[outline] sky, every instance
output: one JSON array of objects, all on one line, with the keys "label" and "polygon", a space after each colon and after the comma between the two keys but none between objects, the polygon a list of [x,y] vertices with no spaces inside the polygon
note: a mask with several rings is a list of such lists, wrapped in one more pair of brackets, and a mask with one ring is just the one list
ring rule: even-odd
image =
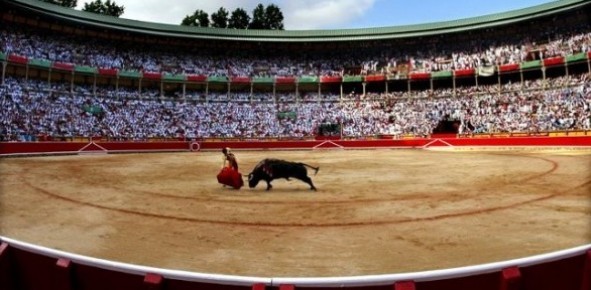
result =
[{"label": "sky", "polygon": [[[125,13],[120,17],[130,19],[153,22],[172,24],[179,24],[186,15],[192,14],[195,10],[200,9],[210,14],[223,7],[230,12],[237,8],[244,8],[252,17],[252,11],[256,5],[260,3],[264,5],[275,4],[280,8],[284,16],[284,25],[286,30],[350,29],[417,24],[452,20],[479,16],[529,7],[560,0],[403,0],[277,0],[271,1],[259,0],[113,0],[116,4],[125,6]],[[82,8],[85,4],[93,0],[78,0],[78,9]]]}]

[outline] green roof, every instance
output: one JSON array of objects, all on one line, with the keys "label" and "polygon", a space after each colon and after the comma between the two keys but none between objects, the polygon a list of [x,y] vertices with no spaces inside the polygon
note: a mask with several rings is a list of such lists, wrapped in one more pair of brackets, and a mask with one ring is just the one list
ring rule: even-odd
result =
[{"label": "green roof", "polygon": [[541,17],[579,8],[589,4],[589,0],[562,0],[512,11],[450,21],[411,25],[371,28],[332,30],[246,30],[194,27],[139,21],[96,14],[63,7],[36,0],[0,0],[11,5],[23,8],[28,13],[40,13],[58,19],[103,28],[171,37],[216,40],[251,41],[264,42],[322,42],[391,39],[435,35],[497,26],[519,22],[534,18]]}]

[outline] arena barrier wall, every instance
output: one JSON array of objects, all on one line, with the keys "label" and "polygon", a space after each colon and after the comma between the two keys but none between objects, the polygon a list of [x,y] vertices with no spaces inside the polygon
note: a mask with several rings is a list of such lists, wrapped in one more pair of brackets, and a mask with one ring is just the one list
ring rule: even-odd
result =
[{"label": "arena barrier wall", "polygon": [[183,151],[218,150],[225,147],[242,150],[301,150],[324,149],[366,149],[389,148],[461,148],[478,147],[482,148],[493,147],[591,147],[591,136],[572,136],[550,137],[544,136],[542,137],[507,137],[475,138],[426,138],[359,140],[329,140],[281,141],[169,141],[155,142],[106,142],[102,141],[76,142],[0,142],[0,155],[8,156],[13,155],[58,154],[99,153],[125,153]]},{"label": "arena barrier wall", "polygon": [[141,266],[98,259],[55,250],[0,236],[0,289],[13,290],[100,290],[104,289],[117,290],[156,289],[166,290],[201,289],[215,290],[222,289],[238,290],[245,289],[320,289],[325,290],[345,288],[349,289],[442,290],[466,290],[470,289],[489,290],[590,290],[591,264],[591,244],[531,257],[487,264],[449,269],[397,274],[347,277],[300,278],[272,277],[251,277],[198,273]]},{"label": "arena barrier wall", "polygon": [[[351,289],[438,290],[467,290],[471,289],[488,290],[591,290],[591,244],[541,255],[506,261],[458,268],[408,273],[346,277],[313,277],[301,278],[279,277],[248,277],[190,272],[139,266],[98,259],[55,250],[0,236],[0,289],[13,290],[45,290],[88,290],[111,289],[119,290],[154,289],[164,290],[205,289],[209,290],[228,289],[274,289],[285,290],[302,288],[325,290],[346,288]],[[574,137],[522,137],[500,138],[425,138],[390,140],[325,140],[299,141],[153,142],[0,142],[0,156],[67,154],[219,150],[222,146],[242,150],[289,150],[401,148],[442,149],[446,148],[463,149],[492,147],[497,148],[586,148],[591,147],[591,136]]]}]

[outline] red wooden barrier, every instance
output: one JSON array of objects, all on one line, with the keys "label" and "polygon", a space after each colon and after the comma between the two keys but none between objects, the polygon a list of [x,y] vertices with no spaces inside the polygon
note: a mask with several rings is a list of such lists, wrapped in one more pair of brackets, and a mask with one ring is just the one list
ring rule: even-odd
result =
[{"label": "red wooden barrier", "polygon": [[187,75],[187,81],[194,82],[206,82],[207,80],[207,76],[203,75]]},{"label": "red wooden barrier", "polygon": [[410,73],[409,78],[412,80],[427,80],[431,78],[431,73],[425,72],[426,73],[418,72],[412,72],[414,73]]},{"label": "red wooden barrier", "polygon": [[159,274],[151,273],[147,273],[144,277],[144,289],[149,290],[159,290],[163,288],[163,284],[164,278]]},{"label": "red wooden barrier", "polygon": [[52,68],[57,70],[68,71],[70,72],[74,70],[74,64],[70,63],[54,62],[52,66]]},{"label": "red wooden barrier", "polygon": [[543,63],[545,67],[554,66],[564,64],[564,57],[560,56],[559,57],[555,57],[547,58],[543,60]]},{"label": "red wooden barrier", "polygon": [[499,66],[499,71],[502,72],[508,72],[515,71],[519,70],[520,66],[519,64],[507,64]]},{"label": "red wooden barrier", "polygon": [[294,290],[295,288],[295,286],[291,284],[282,284],[280,285],[279,286],[279,290]]},{"label": "red wooden barrier", "polygon": [[15,276],[12,267],[13,263],[10,256],[10,248],[8,244],[3,241],[0,245],[0,289],[15,289],[16,287],[13,277]]},{"label": "red wooden barrier", "polygon": [[457,77],[473,77],[475,73],[475,69],[474,68],[470,68],[468,69],[464,69],[456,70],[454,71],[454,75]]},{"label": "red wooden barrier", "polygon": [[369,75],[365,77],[365,81],[368,82],[381,82],[386,80],[386,76],[384,75]]},{"label": "red wooden barrier", "polygon": [[56,262],[54,269],[53,282],[53,290],[70,290],[75,289],[72,284],[72,265],[71,260],[59,258]]},{"label": "red wooden barrier", "polygon": [[586,252],[582,278],[581,286],[581,290],[591,290],[591,250],[590,250]]},{"label": "red wooden barrier", "polygon": [[113,68],[99,68],[98,71],[99,75],[108,76],[116,76],[118,74],[118,70]]},{"label": "red wooden barrier", "polygon": [[162,77],[161,73],[159,72],[143,72],[143,78],[151,80],[160,80]]},{"label": "red wooden barrier", "polygon": [[517,290],[521,289],[521,273],[518,267],[510,267],[502,270],[501,275],[501,281],[500,285],[499,290]]},{"label": "red wooden barrier", "polygon": [[416,289],[415,282],[413,281],[399,281],[394,283],[394,290],[414,290]]},{"label": "red wooden barrier", "polygon": [[277,77],[275,80],[276,84],[295,84],[296,80],[296,78],[294,77]]}]

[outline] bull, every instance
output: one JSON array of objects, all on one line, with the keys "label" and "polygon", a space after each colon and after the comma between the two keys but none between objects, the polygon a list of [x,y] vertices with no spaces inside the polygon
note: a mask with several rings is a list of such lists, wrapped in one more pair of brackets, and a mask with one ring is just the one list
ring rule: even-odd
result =
[{"label": "bull", "polygon": [[287,161],[278,159],[272,159],[268,158],[261,161],[257,164],[251,172],[247,175],[248,179],[249,187],[252,188],[256,187],[261,180],[267,181],[267,190],[272,189],[271,181],[280,178],[285,178],[286,180],[290,180],[290,178],[296,178],[310,185],[310,189],[316,191],[316,188],[313,183],[307,172],[307,167],[314,169],[316,175],[320,167],[314,167],[304,163]]}]

